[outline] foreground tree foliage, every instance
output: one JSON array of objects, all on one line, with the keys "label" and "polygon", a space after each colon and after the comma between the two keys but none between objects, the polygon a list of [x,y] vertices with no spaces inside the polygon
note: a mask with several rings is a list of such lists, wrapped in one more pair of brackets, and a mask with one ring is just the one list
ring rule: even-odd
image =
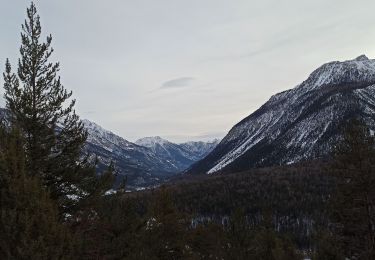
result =
[{"label": "foreground tree foliage", "polygon": [[336,179],[336,186],[334,195],[331,201],[331,219],[333,226],[332,231],[340,247],[341,252],[347,257],[355,259],[375,259],[375,148],[374,150],[375,141],[369,130],[361,121],[351,121],[344,134],[344,139],[337,148],[336,159],[332,172]]},{"label": "foreground tree foliage", "polygon": [[2,119],[0,147],[0,208],[1,212],[0,233],[0,259],[63,259],[78,258],[86,249],[80,242],[84,230],[83,225],[97,220],[98,203],[107,189],[111,188],[112,176],[111,169],[98,177],[94,165],[83,156],[83,149],[87,135],[79,118],[74,111],[74,100],[67,104],[66,102],[71,96],[61,84],[57,74],[60,65],[48,62],[53,51],[50,46],[52,38],[48,36],[45,43],[40,43],[41,27],[34,3],[27,10],[27,18],[22,30],[21,58],[19,62],[17,75],[12,73],[9,61],[7,61],[4,75],[4,86],[7,111]]},{"label": "foreground tree foliage", "polygon": [[155,198],[150,203],[148,211],[145,216],[144,224],[141,230],[141,243],[137,257],[141,259],[180,259],[184,256],[186,243],[186,238],[188,226],[185,219],[175,207],[171,199],[171,194],[162,188],[159,192],[155,193]]},{"label": "foreground tree foliage", "polygon": [[74,244],[74,239],[66,226],[59,222],[58,213],[56,205],[37,177],[29,176],[24,171],[25,166],[24,163],[22,140],[17,129],[8,134],[4,128],[1,128],[0,145],[0,169],[1,173],[0,208],[0,259],[68,259],[72,257],[75,251]]},{"label": "foreground tree foliage", "polygon": [[240,207],[245,213],[247,222],[252,230],[262,224],[262,216],[265,208],[272,209],[272,221],[277,233],[288,234],[300,249],[308,249],[313,247],[315,242],[312,236],[316,222],[320,222],[324,225],[328,225],[328,220],[324,210],[333,186],[333,178],[323,171],[325,165],[319,162],[309,163],[284,167],[274,167],[266,169],[256,169],[241,173],[207,177],[197,180],[187,180],[169,187],[177,206],[181,211],[198,217],[198,221],[210,220],[220,225]]},{"label": "foreground tree foliage", "polygon": [[321,230],[323,231],[319,231],[316,237],[315,251],[313,255],[313,259],[316,260],[341,260],[345,259],[343,251],[337,238],[330,230]]},{"label": "foreground tree foliage", "polygon": [[[74,110],[75,100],[70,100],[72,93],[67,91],[63,86],[58,75],[59,63],[53,63],[49,61],[53,51],[51,47],[52,37],[48,36],[45,42],[40,41],[42,35],[40,19],[35,6],[32,2],[27,11],[27,18],[22,28],[21,36],[22,42],[20,49],[21,58],[19,59],[17,75],[12,73],[11,66],[7,60],[4,76],[4,83],[6,106],[10,113],[10,123],[19,129],[24,137],[24,148],[26,168],[27,173],[38,178],[49,188],[52,199],[57,200],[61,214],[71,214],[76,213],[84,206],[88,205],[87,200],[91,200],[94,195],[101,195],[109,186],[103,187],[102,182],[98,182],[95,169],[86,159],[82,159],[82,149],[87,138],[87,134],[82,123]],[[102,179],[110,179],[105,174]]]}]

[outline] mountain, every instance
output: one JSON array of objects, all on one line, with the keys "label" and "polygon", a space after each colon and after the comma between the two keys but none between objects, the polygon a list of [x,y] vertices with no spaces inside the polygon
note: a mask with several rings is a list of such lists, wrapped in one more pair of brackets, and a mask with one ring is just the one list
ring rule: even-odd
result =
[{"label": "mountain", "polygon": [[194,163],[201,159],[211,151],[218,141],[210,143],[192,142],[191,146],[196,148],[189,150],[182,144],[180,145],[172,143],[159,137],[147,138],[140,139],[135,143],[130,142],[115,134],[88,120],[83,120],[84,125],[88,132],[88,137],[85,149],[89,153],[97,156],[99,160],[99,167],[102,171],[112,161],[118,174],[118,182],[126,176],[129,186],[132,187],[142,187],[160,183],[177,174],[182,172]]},{"label": "mountain", "polygon": [[[181,173],[194,163],[206,156],[218,143],[218,139],[211,142],[189,142],[181,144],[175,144],[163,139],[159,137],[149,137],[138,140],[137,144],[130,142],[119,136],[103,128],[97,124],[86,119],[82,120],[85,127],[88,132],[88,136],[84,151],[92,156],[93,160],[97,156],[99,172],[105,170],[112,161],[118,176],[117,181],[122,181],[126,175],[128,188],[143,187],[161,183],[173,176]],[[8,110],[0,108],[0,120],[6,120],[9,116]]]},{"label": "mountain", "polygon": [[309,159],[318,158],[330,154],[332,146],[340,137],[342,127],[348,119],[356,117],[363,120],[367,123],[371,130],[375,130],[375,60],[371,60],[363,55],[355,59],[342,62],[336,61],[325,64],[317,69],[303,82],[294,88],[272,96],[263,106],[234,126],[215,149],[206,157],[192,166],[187,172],[191,174],[229,172],[245,170],[249,168],[289,164]]},{"label": "mountain", "polygon": [[205,157],[208,153],[212,151],[214,147],[218,144],[218,139],[211,142],[189,142],[180,144],[176,144],[157,136],[158,137],[147,137],[139,139],[135,143],[140,146],[146,147],[150,149],[162,159],[172,163],[177,168],[181,171],[185,170],[194,163],[199,160]]},{"label": "mountain", "polygon": [[136,186],[148,185],[159,182],[166,178],[179,172],[179,169],[171,162],[165,160],[154,153],[151,149],[134,144],[115,134],[88,120],[82,120],[88,132],[88,137],[86,147],[86,151],[99,157],[100,168],[105,168],[112,160],[121,180],[125,176],[127,176],[128,184]]},{"label": "mountain", "polygon": [[186,142],[179,145],[184,149],[188,150],[191,154],[191,158],[195,161],[197,161],[203,158],[209,154],[218,144],[220,141],[219,139],[215,139],[209,142],[198,141],[194,141]]}]

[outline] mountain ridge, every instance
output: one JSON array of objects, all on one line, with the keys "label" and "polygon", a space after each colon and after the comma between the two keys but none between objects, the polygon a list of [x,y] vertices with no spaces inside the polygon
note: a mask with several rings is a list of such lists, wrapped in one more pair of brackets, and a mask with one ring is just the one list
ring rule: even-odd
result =
[{"label": "mountain ridge", "polygon": [[371,117],[375,110],[375,85],[375,60],[371,60],[363,55],[355,59],[341,62],[337,61],[327,63],[314,70],[305,81],[293,88],[273,95],[269,100],[258,109],[235,125],[212,152],[204,159],[194,164],[187,172],[191,174],[206,173],[210,174],[220,172],[245,170],[251,168],[293,163],[307,159],[313,159],[330,152],[330,146],[338,140],[339,136],[338,132],[344,121],[352,117],[359,117],[365,120],[375,130],[375,123]]},{"label": "mountain ridge", "polygon": [[164,159],[168,161],[173,161],[176,166],[181,170],[185,170],[195,162],[201,159],[205,156],[217,145],[218,141],[214,140],[210,142],[196,142],[192,141],[178,144],[171,142],[158,136],[153,137],[146,137],[136,140],[135,144],[146,147],[150,149]]},{"label": "mountain ridge", "polygon": [[[81,119],[84,126],[88,133],[87,140],[82,153],[90,155],[93,161],[98,158],[98,168],[99,172],[103,171],[109,166],[111,162],[114,163],[117,178],[117,182],[121,182],[125,177],[127,180],[128,188],[134,188],[148,186],[161,183],[176,175],[180,174],[192,164],[202,158],[217,145],[217,140],[210,142],[189,142],[181,144],[175,144],[159,137],[157,139],[161,142],[167,143],[179,150],[180,150],[180,157],[174,155],[167,157],[158,151],[149,146],[145,145],[144,146],[131,142],[93,122],[87,119]],[[9,114],[8,110],[4,108],[0,108],[0,119],[7,121]],[[166,152],[169,154],[173,153],[173,149]],[[190,143],[189,151],[185,146]]]},{"label": "mountain ridge", "polygon": [[160,137],[152,138],[147,137],[139,140],[134,143],[127,140],[121,137],[93,122],[83,118],[82,122],[88,132],[88,137],[85,149],[87,153],[97,156],[99,160],[99,168],[103,169],[113,161],[119,181],[126,177],[129,185],[136,187],[148,186],[161,183],[173,176],[180,174],[193,163],[200,159],[214,148],[215,143],[207,143],[208,146],[189,151],[181,145],[173,143]]}]

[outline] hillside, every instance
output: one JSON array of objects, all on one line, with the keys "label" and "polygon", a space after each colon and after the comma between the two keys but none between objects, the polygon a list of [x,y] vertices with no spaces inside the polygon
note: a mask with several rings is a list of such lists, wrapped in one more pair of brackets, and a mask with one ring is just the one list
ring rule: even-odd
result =
[{"label": "hillside", "polygon": [[196,174],[240,171],[256,167],[291,164],[296,162],[318,158],[330,154],[332,146],[340,137],[343,125],[349,119],[354,117],[365,121],[371,129],[375,129],[374,115],[375,109],[375,60],[371,60],[363,55],[355,59],[342,62],[336,61],[325,64],[316,70],[303,82],[294,88],[272,96],[270,100],[253,113],[234,126],[215,149],[205,158],[192,166],[188,171],[189,174]]}]

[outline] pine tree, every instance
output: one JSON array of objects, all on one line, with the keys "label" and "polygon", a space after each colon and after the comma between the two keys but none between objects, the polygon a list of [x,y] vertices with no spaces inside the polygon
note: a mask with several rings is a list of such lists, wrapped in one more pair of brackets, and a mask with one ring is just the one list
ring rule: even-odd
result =
[{"label": "pine tree", "polygon": [[187,259],[225,259],[228,252],[227,248],[229,243],[224,229],[221,224],[217,224],[213,222],[207,221],[206,223],[202,223],[191,229],[189,233],[188,244],[190,248],[189,257],[191,257]]},{"label": "pine tree", "polygon": [[251,248],[252,250],[251,242],[253,230],[251,230],[247,222],[245,211],[243,209],[237,208],[233,213],[230,219],[228,228],[227,229],[227,236],[229,241],[228,246],[229,244],[228,253],[228,257],[231,257],[233,259],[249,259],[251,255]]},{"label": "pine tree", "polygon": [[337,241],[337,237],[332,234],[331,232],[327,231],[320,231],[320,232],[315,239],[315,251],[313,255],[313,260],[341,260],[346,258],[342,255],[342,250],[339,246],[340,243]]},{"label": "pine tree", "polygon": [[0,130],[0,178],[1,182],[0,191],[0,259],[69,259],[73,258],[75,246],[74,245],[74,240],[67,227],[59,222],[56,205],[50,198],[48,193],[42,185],[38,178],[25,174],[24,160],[24,156],[22,144],[22,138],[18,130],[13,129],[9,134],[3,126]]},{"label": "pine tree", "polygon": [[98,217],[94,219],[87,219],[85,223],[81,223],[78,228],[79,238],[81,242],[82,254],[76,257],[82,259],[136,259],[136,252],[143,246],[138,246],[139,242],[139,238],[138,234],[143,224],[142,219],[137,213],[132,201],[126,198],[122,192],[106,196],[101,199],[97,211]]},{"label": "pine tree", "polygon": [[186,224],[183,218],[176,208],[172,201],[170,193],[164,187],[156,193],[146,219],[141,238],[142,243],[140,244],[139,255],[135,259],[183,259],[186,242]]},{"label": "pine tree", "polygon": [[301,256],[297,253],[293,244],[286,236],[281,236],[274,231],[272,220],[272,211],[266,210],[263,215],[263,219],[261,224],[258,229],[257,229],[252,242],[252,255],[251,259],[276,260],[294,260],[301,259]]},{"label": "pine tree", "polygon": [[336,180],[336,191],[331,200],[331,220],[333,223],[333,232],[336,236],[335,240],[339,242],[340,248],[346,257],[360,259],[375,259],[375,151],[374,149],[375,141],[368,128],[361,121],[352,120],[346,128],[344,138],[336,150],[336,159],[331,171]]},{"label": "pine tree", "polygon": [[[93,195],[98,195],[109,187],[96,178],[95,167],[89,163],[87,158],[82,159],[82,149],[88,135],[74,109],[75,101],[71,99],[72,93],[67,91],[62,84],[58,75],[59,69],[59,63],[53,63],[49,61],[53,51],[52,44],[52,37],[48,36],[45,42],[41,41],[41,28],[40,19],[35,6],[32,2],[27,11],[27,18],[23,26],[21,35],[22,43],[20,49],[21,58],[19,59],[17,76],[12,73],[11,66],[7,59],[4,77],[4,83],[6,106],[11,113],[11,123],[21,130],[25,140],[24,147],[27,173],[40,178],[49,189],[53,199],[59,202],[60,212],[70,214],[82,207],[82,203],[87,206],[87,198],[92,201]],[[103,180],[110,182],[110,177],[105,175]]]}]

